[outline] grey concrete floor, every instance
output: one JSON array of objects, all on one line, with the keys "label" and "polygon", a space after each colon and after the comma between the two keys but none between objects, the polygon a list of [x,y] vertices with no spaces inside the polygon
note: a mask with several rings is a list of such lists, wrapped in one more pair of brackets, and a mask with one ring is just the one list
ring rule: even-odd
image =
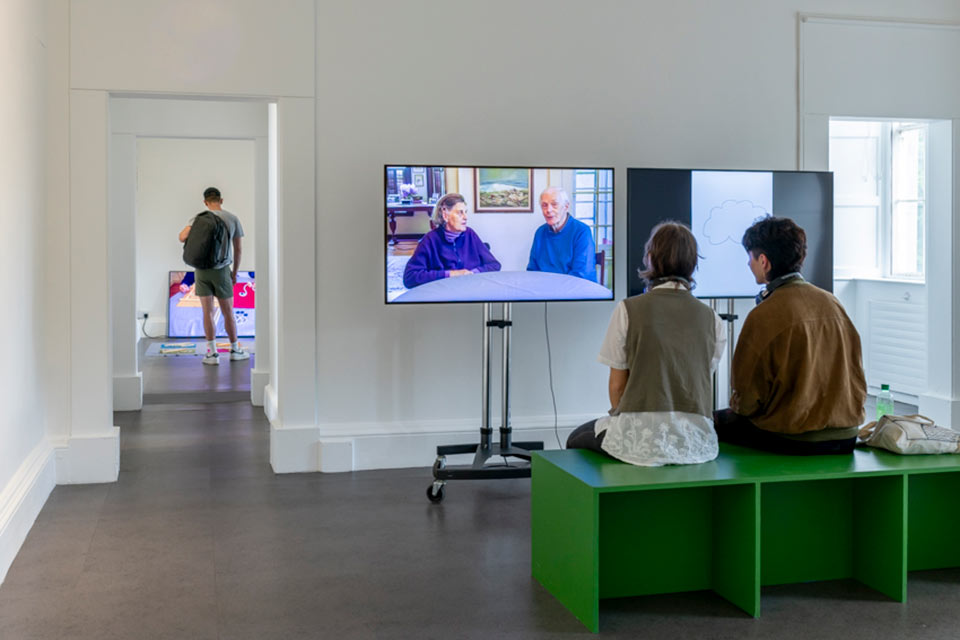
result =
[{"label": "grey concrete floor", "polygon": [[[431,506],[423,495],[430,478],[430,469],[387,470],[355,473],[274,475],[270,469],[268,425],[261,411],[244,400],[246,364],[204,368],[198,359],[165,359],[144,363],[149,402],[142,411],[114,414],[121,429],[121,471],[117,484],[55,488],[0,589],[0,639],[55,638],[293,639],[298,638],[583,638],[592,636],[530,576],[529,480],[513,480],[450,483],[443,504]],[[952,638],[960,637],[960,570],[911,573],[908,604],[898,604],[850,580],[764,588],[761,619],[753,619],[711,592],[704,592],[604,601],[601,606],[602,637],[619,638]],[[220,394],[198,394],[193,387],[214,379]]]}]

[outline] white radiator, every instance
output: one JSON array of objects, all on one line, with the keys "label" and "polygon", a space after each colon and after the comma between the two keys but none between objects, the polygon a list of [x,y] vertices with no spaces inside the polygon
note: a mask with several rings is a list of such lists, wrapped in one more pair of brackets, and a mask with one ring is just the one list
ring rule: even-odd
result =
[{"label": "white radiator", "polygon": [[893,391],[915,395],[925,392],[927,369],[927,330],[926,305],[902,302],[868,301],[868,335],[866,349],[866,374],[869,387],[878,387],[882,384],[889,384]]}]

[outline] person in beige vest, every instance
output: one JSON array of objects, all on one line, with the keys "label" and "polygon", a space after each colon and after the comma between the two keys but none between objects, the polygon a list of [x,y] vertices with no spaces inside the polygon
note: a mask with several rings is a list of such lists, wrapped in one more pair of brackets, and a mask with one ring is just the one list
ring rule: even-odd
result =
[{"label": "person in beige vest", "polygon": [[675,222],[665,222],[654,228],[645,247],[644,271],[639,274],[648,282],[645,293],[622,300],[615,309],[598,358],[599,362],[610,367],[609,382],[610,415],[588,422],[574,430],[567,441],[567,448],[582,448],[596,451],[635,465],[648,466],[701,463],[714,459],[718,453],[718,444],[711,419],[712,399],[711,374],[722,354],[725,342],[720,317],[691,294],[698,257],[696,240],[688,227]]},{"label": "person in beige vest", "polygon": [[732,363],[732,394],[729,408],[714,414],[719,440],[788,455],[841,454],[852,452],[864,414],[866,387],[859,334],[835,296],[805,281],[800,272],[806,253],[806,235],[802,228],[788,218],[767,217],[755,222],[744,234],[742,243],[748,254],[748,264],[758,284],[767,285],[743,325]]}]

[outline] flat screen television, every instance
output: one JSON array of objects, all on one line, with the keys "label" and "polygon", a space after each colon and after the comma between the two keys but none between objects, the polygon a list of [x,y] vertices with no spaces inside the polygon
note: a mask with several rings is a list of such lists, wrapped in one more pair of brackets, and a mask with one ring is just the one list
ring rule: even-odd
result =
[{"label": "flat screen television", "polygon": [[741,243],[743,233],[757,219],[770,215],[791,218],[806,231],[807,255],[801,272],[808,281],[828,291],[833,291],[833,174],[829,172],[656,169],[627,169],[627,237],[628,296],[642,293],[644,284],[637,271],[643,268],[644,246],[654,226],[665,219],[689,224],[697,240],[700,258],[698,268],[694,275],[696,286],[693,292],[699,298],[753,298],[761,289],[747,266],[748,256]]},{"label": "flat screen television", "polygon": [[[203,319],[199,298],[195,292],[194,271],[170,271],[168,281],[167,334],[169,338],[204,338]],[[233,297],[234,313],[239,337],[251,338],[255,336],[255,275],[253,271],[239,271],[234,286]],[[226,337],[223,317],[217,304],[216,319],[216,337]]]},{"label": "flat screen television", "polygon": [[580,167],[498,167],[399,165],[384,166],[384,294],[385,304],[602,300],[613,300],[614,173],[612,168]]}]

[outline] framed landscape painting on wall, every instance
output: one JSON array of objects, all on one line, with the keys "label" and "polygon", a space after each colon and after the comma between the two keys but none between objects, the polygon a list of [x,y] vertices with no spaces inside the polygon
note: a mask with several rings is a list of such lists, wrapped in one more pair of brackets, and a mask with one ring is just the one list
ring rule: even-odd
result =
[{"label": "framed landscape painting on wall", "polygon": [[478,213],[493,212],[507,212],[528,213],[533,211],[531,192],[533,169],[521,168],[474,168],[474,211]]}]

